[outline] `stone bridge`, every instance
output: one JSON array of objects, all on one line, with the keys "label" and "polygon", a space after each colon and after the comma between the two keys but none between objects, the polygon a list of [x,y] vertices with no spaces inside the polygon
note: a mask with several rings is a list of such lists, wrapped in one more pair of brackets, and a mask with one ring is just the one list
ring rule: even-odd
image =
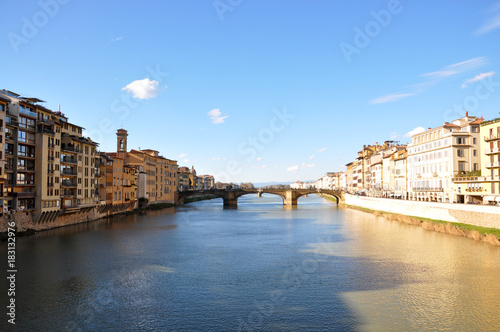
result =
[{"label": "stone bridge", "polygon": [[297,205],[298,198],[305,195],[312,194],[320,194],[335,197],[338,205],[344,199],[344,195],[342,191],[336,190],[314,189],[210,189],[212,190],[188,191],[177,192],[175,201],[176,205],[184,204],[184,199],[188,197],[198,197],[212,195],[223,198],[224,206],[237,206],[237,201],[239,197],[249,194],[257,194],[260,198],[262,194],[274,194],[282,197],[283,201],[283,205]]}]

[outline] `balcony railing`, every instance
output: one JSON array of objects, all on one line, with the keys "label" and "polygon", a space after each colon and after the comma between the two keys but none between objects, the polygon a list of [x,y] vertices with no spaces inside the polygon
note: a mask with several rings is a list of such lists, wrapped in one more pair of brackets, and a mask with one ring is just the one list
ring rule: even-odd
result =
[{"label": "balcony railing", "polygon": [[77,160],[73,158],[63,157],[62,156],[61,161],[62,163],[77,164]]},{"label": "balcony railing", "polygon": [[18,127],[19,126],[19,122],[16,120],[11,119],[13,118],[7,117],[6,120],[6,124],[14,127]]},{"label": "balcony railing", "polygon": [[415,187],[414,186],[413,191],[431,192],[442,192],[443,190],[443,188],[441,187]]},{"label": "balcony railing", "polygon": [[75,182],[69,181],[61,181],[61,187],[66,187],[64,188],[71,187],[77,187],[77,184]]},{"label": "balcony railing", "polygon": [[486,142],[493,141],[500,139],[500,134],[496,135],[485,136],[484,139]]},{"label": "balcony railing", "polygon": [[61,148],[62,151],[73,152],[79,153],[80,151],[78,147],[76,149],[73,145],[63,144],[62,143]]},{"label": "balcony railing", "polygon": [[486,148],[485,150],[485,154],[489,155],[492,154],[500,153],[500,149],[496,147],[491,149]]},{"label": "balcony railing", "polygon": [[20,107],[20,113],[36,118],[37,116],[36,112],[31,111],[22,107]]},{"label": "balcony railing", "polygon": [[62,169],[61,174],[64,175],[70,175],[75,176],[77,175],[77,171],[76,170],[66,169]]},{"label": "balcony railing", "polygon": [[47,187],[53,187],[54,186],[54,182],[48,182],[47,185]]},{"label": "balcony railing", "polygon": [[54,156],[48,156],[48,161],[49,161],[53,162],[55,158]]},{"label": "balcony railing", "polygon": [[485,164],[486,168],[493,168],[500,167],[500,161],[497,161],[492,163],[490,162]]}]

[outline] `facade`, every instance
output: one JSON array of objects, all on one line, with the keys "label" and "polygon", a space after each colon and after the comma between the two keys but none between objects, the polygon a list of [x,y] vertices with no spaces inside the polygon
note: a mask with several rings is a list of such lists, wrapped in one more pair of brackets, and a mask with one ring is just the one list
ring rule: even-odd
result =
[{"label": "facade", "polygon": [[481,143],[481,152],[482,150],[481,159],[481,175],[485,178],[482,186],[485,190],[484,194],[484,203],[491,204],[500,202],[500,117],[487,122],[483,122],[480,127]]},{"label": "facade", "polygon": [[69,123],[67,117],[60,112],[53,112],[42,105],[45,101],[35,98],[27,98],[3,89],[0,93],[2,139],[2,152],[5,156],[5,161],[0,165],[4,171],[3,176],[4,181],[2,190],[3,198],[3,211],[20,211],[35,212],[34,219],[38,220],[44,214],[54,216],[94,205],[96,201],[94,186],[94,159],[97,143],[82,135],[82,127]]},{"label": "facade", "polygon": [[482,119],[470,116],[466,113],[465,117],[456,120],[451,123],[446,123],[442,126],[432,129],[430,128],[425,132],[412,136],[412,143],[408,145],[408,198],[413,200],[443,202],[464,202],[464,194],[454,190],[452,180],[455,176],[480,170],[481,159],[480,154],[480,134],[479,130]]},{"label": "facade", "polygon": [[[141,188],[140,193],[134,193],[134,199],[147,199],[149,203],[175,203],[175,193],[177,190],[178,174],[178,167],[176,161],[165,158],[160,155],[158,151],[150,149],[140,150],[133,149],[127,153],[127,131],[120,128],[117,132],[117,156],[123,159],[123,167],[130,166],[135,170],[134,189],[136,185]],[[145,172],[145,183],[146,193],[142,193],[144,175],[139,175]],[[133,193],[129,192],[130,196]]]}]

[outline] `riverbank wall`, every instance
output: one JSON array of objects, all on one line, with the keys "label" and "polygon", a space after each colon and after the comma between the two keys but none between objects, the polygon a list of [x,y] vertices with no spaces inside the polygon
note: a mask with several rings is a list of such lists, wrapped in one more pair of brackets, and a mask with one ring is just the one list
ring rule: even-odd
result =
[{"label": "riverbank wall", "polygon": [[395,199],[377,198],[345,194],[345,203],[348,207],[372,213],[390,220],[395,220],[409,224],[420,226],[427,230],[467,237],[500,246],[500,207],[496,206],[470,205],[399,200]]},{"label": "riverbank wall", "polygon": [[496,206],[474,205],[412,201],[393,199],[369,197],[345,194],[345,204],[375,210],[417,217],[440,220],[455,223],[462,223],[482,227],[495,228],[500,229],[500,207]]}]

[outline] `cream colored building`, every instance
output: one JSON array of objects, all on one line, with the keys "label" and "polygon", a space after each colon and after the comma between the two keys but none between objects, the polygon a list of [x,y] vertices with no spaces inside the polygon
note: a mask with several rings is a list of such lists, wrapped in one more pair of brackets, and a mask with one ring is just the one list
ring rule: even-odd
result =
[{"label": "cream colored building", "polygon": [[480,139],[479,126],[483,120],[467,114],[464,117],[443,125],[412,136],[412,142],[408,146],[408,198],[412,200],[443,202],[463,202],[463,195],[454,190],[452,180],[457,175],[480,170],[481,159],[480,154]]}]

